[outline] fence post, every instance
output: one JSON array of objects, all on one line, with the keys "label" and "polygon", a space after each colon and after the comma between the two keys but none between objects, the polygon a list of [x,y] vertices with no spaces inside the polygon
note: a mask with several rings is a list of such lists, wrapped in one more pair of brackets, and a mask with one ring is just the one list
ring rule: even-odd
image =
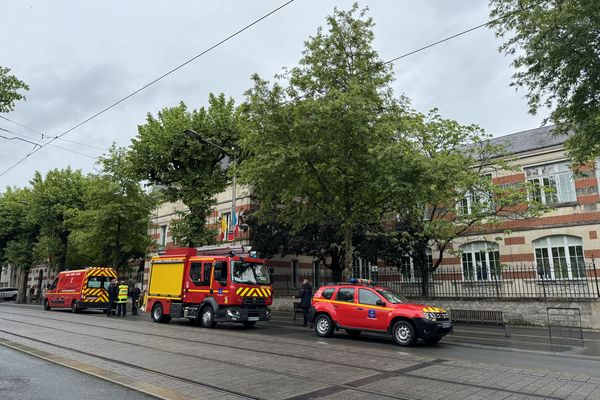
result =
[{"label": "fence post", "polygon": [[595,265],[595,261],[592,257],[592,265],[594,272],[594,276],[596,287],[597,293],[597,295],[600,299],[600,291],[598,283],[597,271]]}]

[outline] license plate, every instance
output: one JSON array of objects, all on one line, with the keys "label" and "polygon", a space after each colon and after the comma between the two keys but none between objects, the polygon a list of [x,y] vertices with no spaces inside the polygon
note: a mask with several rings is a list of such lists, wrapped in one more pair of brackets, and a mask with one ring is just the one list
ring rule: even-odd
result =
[{"label": "license plate", "polygon": [[442,324],[442,328],[449,328],[451,327],[451,323],[449,322],[443,322]]},{"label": "license plate", "polygon": [[248,321],[258,321],[259,319],[259,317],[248,317]]}]

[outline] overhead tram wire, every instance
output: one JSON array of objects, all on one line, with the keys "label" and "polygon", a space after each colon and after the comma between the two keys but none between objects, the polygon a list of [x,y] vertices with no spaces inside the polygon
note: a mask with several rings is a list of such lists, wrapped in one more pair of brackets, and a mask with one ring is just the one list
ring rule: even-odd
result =
[{"label": "overhead tram wire", "polygon": [[[53,136],[45,134],[18,122],[5,117],[0,115],[0,118],[19,126],[38,135],[41,135],[42,139],[46,138],[50,139]],[[61,138],[60,140],[74,144],[91,148],[103,151],[107,151],[109,149],[101,147],[81,142],[73,141],[65,138]],[[23,136],[25,135],[20,135]]]},{"label": "overhead tram wire", "polygon": [[[0,127],[0,130],[18,136],[10,138],[5,136],[0,135],[0,138],[11,140],[18,140],[29,143],[34,145],[34,148],[29,152],[32,153],[37,147],[41,147],[40,143],[42,142],[43,138],[36,142],[30,140],[23,135],[7,129]],[[93,159],[97,159],[98,157],[83,153],[64,147],[60,146],[56,144],[51,144],[51,146],[61,149],[68,152]],[[105,148],[101,150],[106,150]]]},{"label": "overhead tram wire", "polygon": [[[90,117],[72,128],[55,137],[49,142],[31,152],[7,169],[0,173],[0,177],[4,175],[28,158],[31,155],[36,153],[48,144],[58,139],[87,122],[112,108],[155,83],[186,65],[223,43],[274,13],[295,1],[291,0],[250,24],[213,46],[196,56],[139,89],[129,95]],[[499,21],[517,13],[524,11],[524,8],[507,14],[465,30],[401,55],[382,63],[388,64],[446,42],[450,40],[466,34]]]},{"label": "overhead tram wire", "polygon": [[148,83],[126,96],[115,102],[64,132],[52,138],[52,139],[36,149],[31,151],[24,157],[7,169],[0,173],[0,177],[4,175],[31,156],[56,140],[61,138],[65,135],[76,129],[118,105],[175,72],[216,48],[240,34],[285,7],[294,2],[296,0],[290,0],[285,3],[277,7],[271,11],[218,42],[181,64],[175,67],[152,81]]}]

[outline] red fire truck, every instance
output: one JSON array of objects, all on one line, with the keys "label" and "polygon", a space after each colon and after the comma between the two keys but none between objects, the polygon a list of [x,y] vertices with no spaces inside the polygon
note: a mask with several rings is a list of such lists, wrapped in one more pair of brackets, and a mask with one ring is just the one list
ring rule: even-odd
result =
[{"label": "red fire truck", "polygon": [[110,284],[110,280],[117,277],[116,271],[112,268],[91,267],[85,269],[60,272],[44,294],[43,300],[44,308],[49,311],[52,308],[69,308],[74,312],[89,308],[104,309],[108,307],[108,295],[106,290]]},{"label": "red fire truck", "polygon": [[219,322],[235,322],[242,323],[247,327],[251,327],[258,321],[270,321],[271,315],[269,307],[272,303],[272,288],[269,271],[264,260],[243,255],[237,255],[233,252],[227,255],[198,254],[195,248],[175,248],[166,250],[165,254],[152,258],[145,307],[155,322],[168,322],[173,318],[187,318],[197,325],[212,328]]}]

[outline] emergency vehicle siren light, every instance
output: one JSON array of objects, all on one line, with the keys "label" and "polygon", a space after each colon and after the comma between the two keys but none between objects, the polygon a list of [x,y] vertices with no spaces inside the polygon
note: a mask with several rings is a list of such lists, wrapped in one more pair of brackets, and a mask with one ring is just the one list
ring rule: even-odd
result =
[{"label": "emergency vehicle siren light", "polygon": [[358,283],[362,283],[371,285],[374,282],[370,279],[366,279],[350,278],[349,281],[349,283],[354,284]]}]

